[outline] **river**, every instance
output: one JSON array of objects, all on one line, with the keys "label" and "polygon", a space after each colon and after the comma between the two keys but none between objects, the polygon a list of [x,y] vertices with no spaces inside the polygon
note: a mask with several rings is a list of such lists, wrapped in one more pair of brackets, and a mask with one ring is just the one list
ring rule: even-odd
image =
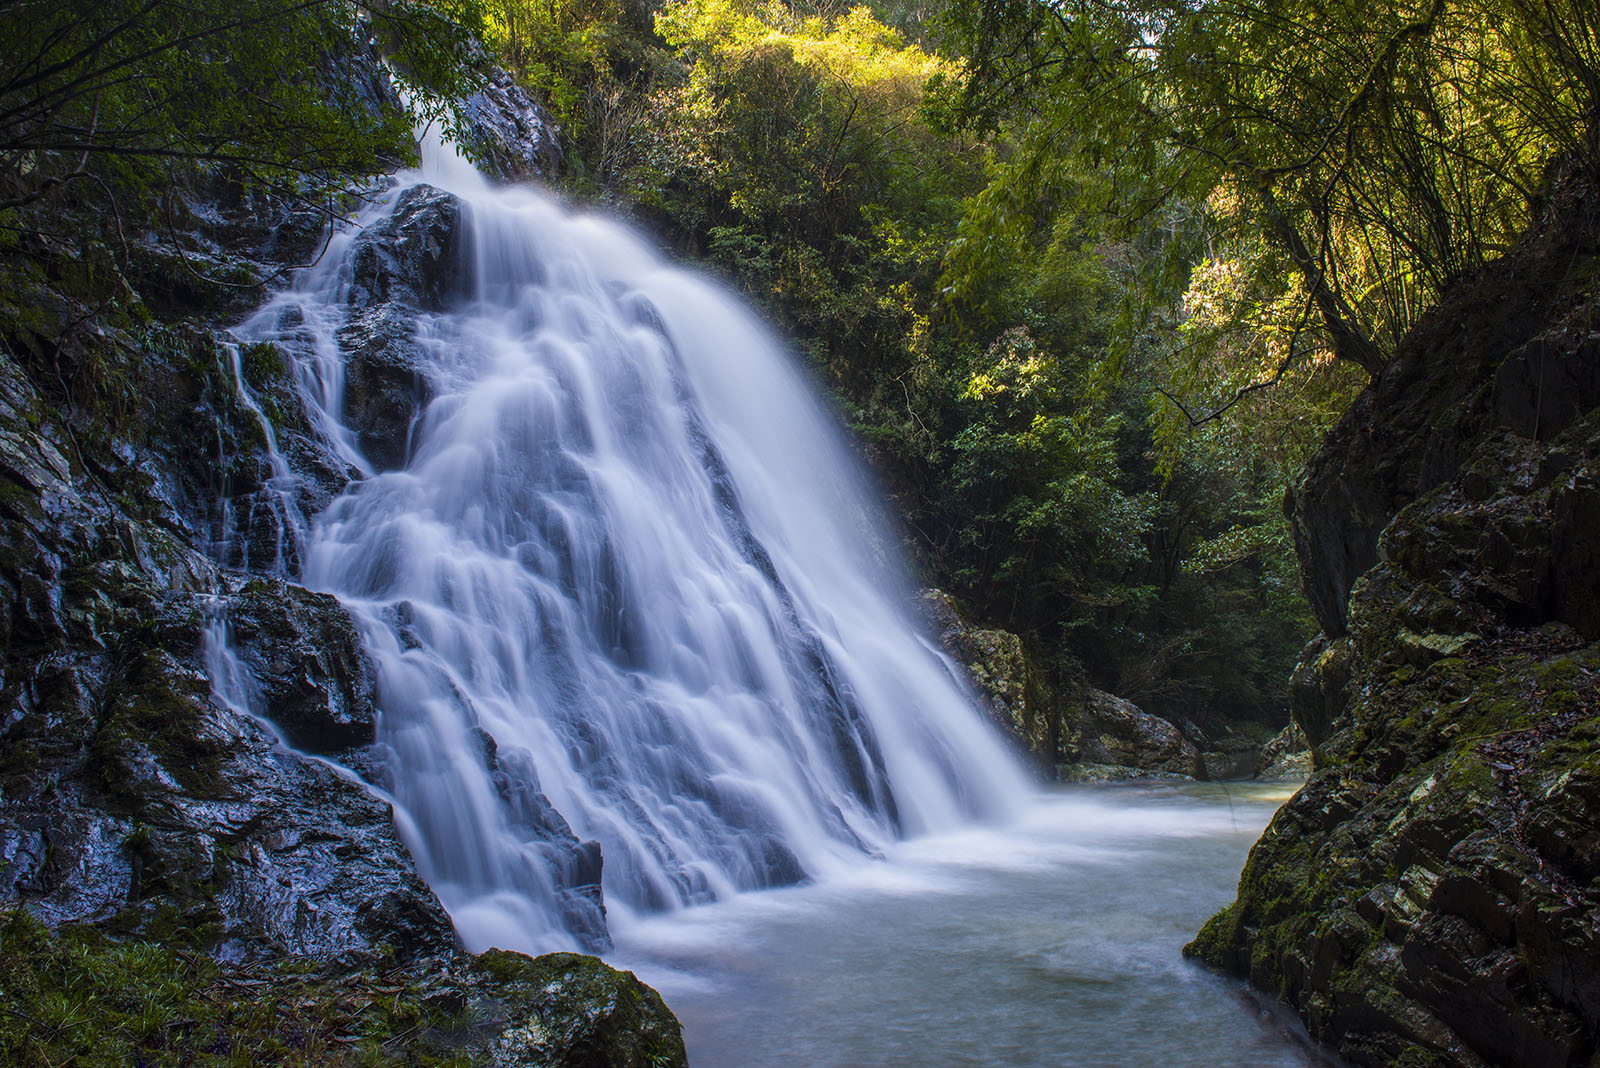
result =
[{"label": "river", "polygon": [[822,884],[740,896],[724,903],[638,920],[615,917],[616,961],[658,988],[682,1020],[693,1068],[896,1068],[1203,1066],[1207,1068],[1286,1068],[1320,1063],[1290,1023],[1242,985],[1182,959],[1180,949],[1212,912],[1230,902],[1245,855],[1293,784],[1249,784],[1068,787],[1041,797],[1023,818],[1003,829],[978,829],[898,843],[882,860]]}]

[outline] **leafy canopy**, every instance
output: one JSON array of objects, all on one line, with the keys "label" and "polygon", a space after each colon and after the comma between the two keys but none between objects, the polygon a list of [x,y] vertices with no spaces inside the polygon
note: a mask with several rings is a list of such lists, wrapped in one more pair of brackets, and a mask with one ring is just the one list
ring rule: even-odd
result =
[{"label": "leafy canopy", "polygon": [[471,36],[481,19],[476,0],[393,0],[363,5],[345,0],[234,0],[227,4],[163,0],[10,0],[0,5],[0,36],[7,58],[0,70],[0,208],[24,207],[66,183],[84,179],[137,190],[170,179],[176,167],[221,166],[260,183],[302,178],[332,189],[349,176],[377,173],[408,153],[414,114],[393,106],[381,89],[340,69],[371,35],[383,45],[400,87],[410,90],[411,111],[437,115],[470,78]]},{"label": "leafy canopy", "polygon": [[[1216,367],[1215,349],[1257,353],[1245,385],[1272,382],[1298,363],[1332,356],[1375,374],[1391,357],[1399,337],[1451,279],[1504,250],[1527,223],[1530,205],[1554,160],[1600,168],[1600,12],[1587,0],[1222,0],[1200,4],[1160,0],[956,0],[947,18],[947,40],[970,57],[964,78],[942,88],[939,105],[951,120],[1012,133],[1017,147],[976,202],[950,262],[951,288],[971,292],[1015,246],[1025,218],[1038,210],[1100,213],[1145,242],[1135,312],[1183,318],[1178,295],[1195,282],[1189,303],[1228,299],[1188,325],[1187,353],[1173,365],[1181,385],[1193,393]],[[1189,277],[1202,261],[1230,278]]]}]

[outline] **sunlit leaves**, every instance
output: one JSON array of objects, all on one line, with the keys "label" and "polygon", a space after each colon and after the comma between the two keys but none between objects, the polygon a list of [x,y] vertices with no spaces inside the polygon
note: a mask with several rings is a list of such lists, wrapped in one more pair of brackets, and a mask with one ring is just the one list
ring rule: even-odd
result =
[{"label": "sunlit leaves", "polygon": [[[1017,154],[996,167],[990,188],[974,201],[949,264],[948,289],[958,297],[982,292],[996,262],[1017,254],[1030,214],[1102,212],[1130,239],[1148,235],[1130,310],[1181,316],[1188,271],[1203,262],[1241,265],[1230,308],[1213,307],[1186,331],[1173,375],[1191,411],[1168,410],[1168,422],[1212,415],[1244,386],[1281,379],[1279,368],[1335,354],[1374,372],[1449,280],[1504,250],[1528,222],[1530,202],[1553,159],[1600,167],[1600,14],[1579,0],[1216,0],[1198,6],[1164,0],[990,0],[954,4],[948,25],[970,59],[963,114],[981,127],[1013,130]],[[1238,357],[1274,349],[1279,363]],[[1136,316],[1122,333],[1133,340]]]}]

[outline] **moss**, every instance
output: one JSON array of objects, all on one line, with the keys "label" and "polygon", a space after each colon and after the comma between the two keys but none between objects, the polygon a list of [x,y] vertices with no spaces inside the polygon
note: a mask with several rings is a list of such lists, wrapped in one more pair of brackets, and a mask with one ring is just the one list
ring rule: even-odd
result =
[{"label": "moss", "polygon": [[1398,1056],[1391,1063],[1391,1068],[1444,1068],[1449,1063],[1441,1058],[1437,1052],[1412,1044],[1403,1048]]},{"label": "moss", "polygon": [[283,353],[277,346],[269,342],[258,342],[245,345],[240,349],[241,367],[245,380],[252,388],[260,390],[276,384],[285,375],[287,368]]},{"label": "moss", "polygon": [[121,941],[93,927],[74,927],[51,932],[24,910],[0,914],[0,1062],[11,1068],[53,1068],[68,1063],[85,1068],[180,1064],[211,1068],[405,1066],[416,1068],[463,1068],[476,1062],[472,1051],[461,1047],[470,1030],[464,1018],[438,1008],[425,976],[338,972],[297,961],[229,968],[205,956],[150,941]]},{"label": "moss", "polygon": [[148,647],[133,654],[106,700],[106,712],[90,746],[90,765],[101,770],[107,790],[136,809],[148,800],[148,786],[139,785],[142,774],[128,762],[147,752],[191,797],[206,798],[222,796],[227,789],[222,767],[224,752],[219,742],[205,736],[202,729],[209,689],[203,678],[186,670],[168,652]]}]

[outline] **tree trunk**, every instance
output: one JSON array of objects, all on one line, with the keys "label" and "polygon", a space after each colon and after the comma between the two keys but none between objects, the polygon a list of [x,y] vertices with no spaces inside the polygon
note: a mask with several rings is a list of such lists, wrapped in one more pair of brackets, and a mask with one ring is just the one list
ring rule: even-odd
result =
[{"label": "tree trunk", "polygon": [[1302,272],[1311,295],[1332,341],[1335,355],[1358,365],[1375,378],[1390,359],[1356,324],[1354,313],[1341,294],[1330,285],[1322,262],[1313,254],[1300,233],[1281,208],[1270,186],[1264,183],[1259,190],[1267,215],[1270,231]]}]

